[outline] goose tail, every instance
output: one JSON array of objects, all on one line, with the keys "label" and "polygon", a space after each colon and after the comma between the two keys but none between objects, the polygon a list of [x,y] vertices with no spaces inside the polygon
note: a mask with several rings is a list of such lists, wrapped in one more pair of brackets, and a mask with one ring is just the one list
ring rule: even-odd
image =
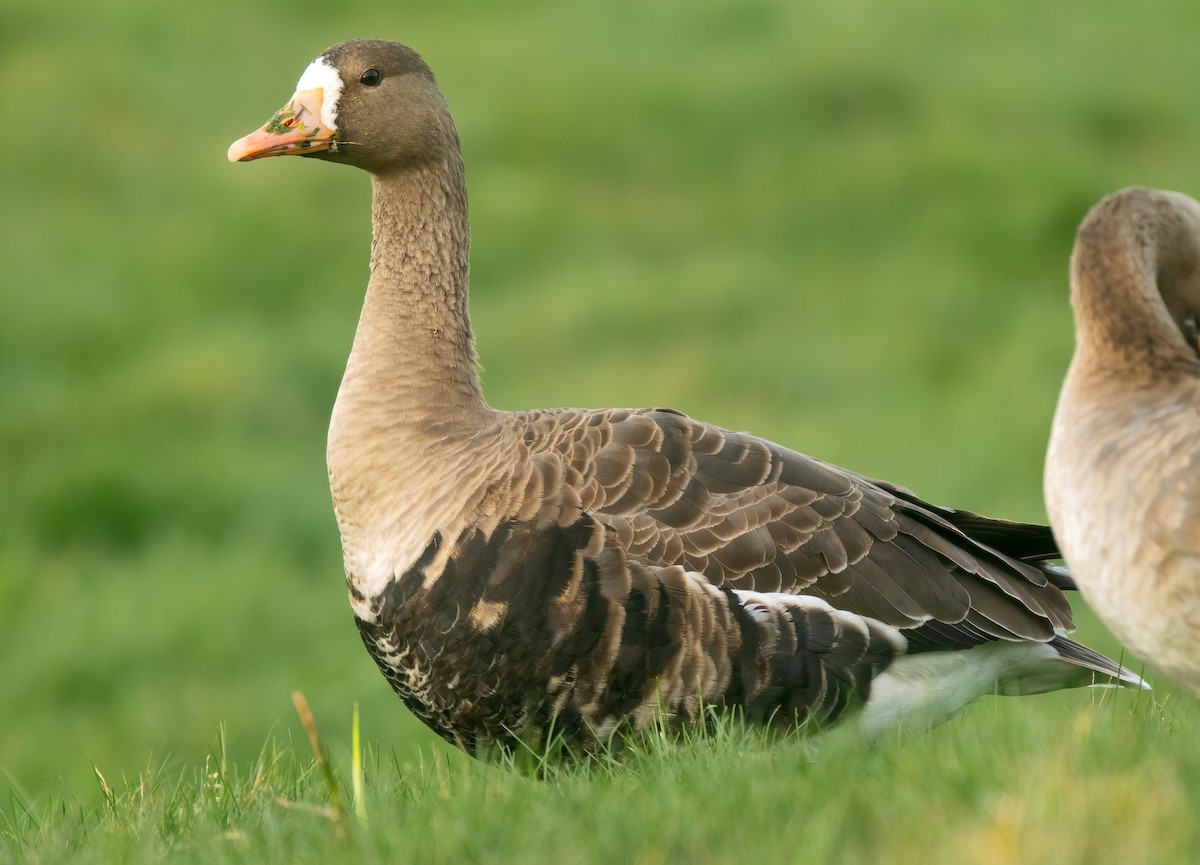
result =
[{"label": "goose tail", "polygon": [[1152,686],[1138,674],[1105,656],[1060,634],[1048,642],[1058,653],[1061,659],[1080,668],[1081,674],[1085,676],[1091,675],[1092,681],[1084,684],[1094,687],[1122,687],[1149,690]]}]

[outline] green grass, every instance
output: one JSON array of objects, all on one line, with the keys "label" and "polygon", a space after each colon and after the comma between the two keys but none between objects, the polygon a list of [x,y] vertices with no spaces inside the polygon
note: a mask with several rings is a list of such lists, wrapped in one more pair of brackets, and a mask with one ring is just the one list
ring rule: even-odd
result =
[{"label": "green grass", "polygon": [[[814,739],[776,738],[725,719],[711,736],[669,741],[650,734],[618,755],[602,755],[581,766],[518,759],[492,766],[436,752],[404,761],[397,753],[366,750],[363,793],[351,804],[350,755],[341,747],[341,776],[328,782],[297,742],[270,737],[254,760],[242,766],[229,762],[223,737],[200,767],[156,762],[120,782],[98,776],[99,803],[89,806],[59,798],[36,809],[14,800],[0,836],[15,860],[30,862],[170,861],[175,862],[341,861],[395,863],[544,861],[551,856],[564,863],[777,861],[891,863],[1188,862],[1200,840],[1195,815],[1200,759],[1178,736],[1179,721],[1150,700],[1108,696],[1070,709],[1070,724],[1050,735],[1031,739],[1011,703],[973,711],[970,725],[948,725],[925,737],[900,734],[867,750],[849,729]],[[331,789],[343,805],[330,806]]]},{"label": "green grass", "polygon": [[[8,149],[0,170],[0,787],[5,856],[32,861],[518,859],[549,850],[565,861],[617,860],[1188,861],[1198,794],[1196,709],[1162,681],[1154,694],[1166,717],[1144,698],[1076,692],[1018,701],[987,700],[929,737],[903,737],[865,752],[850,738],[770,744],[751,734],[651,751],[624,766],[568,772],[543,783],[470,763],[444,748],[403,710],[361,648],[349,616],[323,464],[324,430],[365,284],[369,219],[364,176],[299,159],[228,166],[227,143],[263,122],[289,95],[302,67],[328,43],[369,34],[414,44],[435,68],[462,133],[472,199],[474,311],[489,398],[499,407],[668,405],[911,487],[932,500],[1019,519],[1043,519],[1039,477],[1049,421],[1072,341],[1064,275],[1074,227],[1093,201],[1126,183],[1200,191],[1200,114],[1189,83],[1200,79],[1200,8],[1186,1],[966,4],[953,0],[803,4],[787,0],[573,3],[213,3],[185,9],[137,0],[40,4],[0,0],[0,88]],[[350,706],[360,703],[369,752],[368,827],[339,840],[326,819],[274,805],[274,797],[326,804],[288,698],[294,689],[310,696],[341,775],[349,770]],[[226,799],[215,796],[210,741],[223,724]],[[1084,610],[1080,638],[1108,652],[1121,650]],[[261,745],[274,767],[247,802]],[[116,794],[100,795],[94,765]]]}]

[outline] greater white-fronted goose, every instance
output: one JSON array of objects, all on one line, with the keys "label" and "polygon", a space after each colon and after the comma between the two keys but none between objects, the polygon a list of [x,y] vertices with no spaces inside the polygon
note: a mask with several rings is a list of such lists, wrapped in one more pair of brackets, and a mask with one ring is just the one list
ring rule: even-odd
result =
[{"label": "greater white-fronted goose", "polygon": [[1064,573],[1044,563],[1058,554],[1048,530],[931,506],[904,489],[873,481],[744,433],[731,432],[665,409],[497,411],[483,400],[468,309],[468,200],[457,133],[432,74],[415,51],[395,43],[362,40],[331,47],[306,69],[291,100],[260,129],[230,146],[230,161],[296,153],[363,168],[372,176],[374,234],[366,299],[331,421],[327,459],[352,608],[364,642],[384,675],[413,712],[443,737],[469,750],[550,729],[582,747],[662,717],[680,723],[698,721],[710,706],[781,725],[834,722],[850,707],[866,702],[862,723],[871,734],[894,723],[932,724],[984,693],[1030,693],[1101,682],[1144,686],[1137,676],[1063,636],[1072,626]]},{"label": "greater white-fronted goose", "polygon": [[1100,201],[1085,218],[1078,231],[1071,262],[1071,299],[1077,332],[1076,347],[1057,406],[1045,465],[1045,495],[1054,532],[1089,604],[1133,653],[1157,667],[1193,694],[1200,697],[1200,341],[1200,204],[1182,193],[1130,187]]}]

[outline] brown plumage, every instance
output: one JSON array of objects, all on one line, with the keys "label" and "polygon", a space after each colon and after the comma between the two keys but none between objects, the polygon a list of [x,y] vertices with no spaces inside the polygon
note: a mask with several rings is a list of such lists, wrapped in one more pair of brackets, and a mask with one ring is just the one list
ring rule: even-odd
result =
[{"label": "brown plumage", "polygon": [[1138,678],[1061,636],[1071,625],[1063,572],[1044,563],[1057,555],[1048,530],[931,506],[903,489],[875,482],[744,433],[721,429],[668,410],[498,412],[481,394],[467,306],[468,224],[462,162],[455,130],[430,71],[413,51],[392,42],[356,41],[332,47],[307,70],[296,95],[267,126],[230,147],[231,160],[294,152],[365,168],[372,175],[374,236],[366,301],[332,419],[327,455],[352,604],[364,642],[383,673],[412,710],[441,735],[469,749],[552,728],[584,746],[662,716],[683,723],[699,720],[707,707],[736,709],[755,719],[782,724],[835,721],[850,707],[867,702],[864,724],[872,732],[894,722],[931,723],[985,692],[1023,693],[1117,679],[1138,686]]},{"label": "brown plumage", "polygon": [[1196,696],[1200,696],[1200,352],[1197,323],[1200,312],[1200,203],[1179,193],[1131,187],[1099,201],[1080,226],[1072,259],[1071,296],[1077,331],[1076,349],[1058,404],[1046,461],[1045,492],[1053,527],[1092,607],[1134,653],[1155,665]]}]

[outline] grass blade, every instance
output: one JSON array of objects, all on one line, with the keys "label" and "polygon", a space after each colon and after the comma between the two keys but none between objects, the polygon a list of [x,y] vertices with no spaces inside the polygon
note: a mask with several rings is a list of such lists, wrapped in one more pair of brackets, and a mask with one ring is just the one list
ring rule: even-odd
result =
[{"label": "grass blade", "polygon": [[327,759],[321,744],[315,719],[303,694],[297,691],[292,693],[292,699],[302,724],[306,732],[316,763],[321,770],[328,789],[332,808],[337,817],[339,827],[345,825],[346,813],[339,788],[335,779],[331,765]]},{"label": "grass blade", "polygon": [[367,822],[367,815],[364,796],[363,773],[360,731],[360,714],[359,705],[356,701],[353,705],[352,726],[352,786],[355,816],[358,823],[365,826]]}]

